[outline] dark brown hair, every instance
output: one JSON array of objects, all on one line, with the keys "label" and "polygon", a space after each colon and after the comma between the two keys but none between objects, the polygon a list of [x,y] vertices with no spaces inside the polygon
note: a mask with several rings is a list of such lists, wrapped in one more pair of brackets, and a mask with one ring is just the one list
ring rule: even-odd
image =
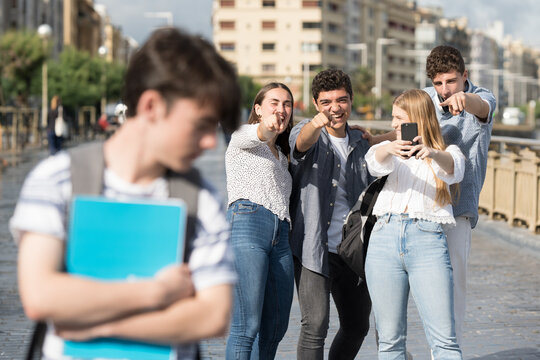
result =
[{"label": "dark brown hair", "polygon": [[[277,82],[271,82],[266,85],[259,91],[255,97],[248,120],[248,124],[255,124],[260,122],[260,119],[257,115],[255,111],[255,105],[261,105],[264,100],[267,93],[271,90],[276,88],[280,88],[285,90],[289,93],[291,100],[291,105],[294,105],[294,99],[293,95],[291,91],[285,84]],[[293,114],[291,109],[291,113],[288,125],[285,131],[277,136],[276,140],[276,144],[285,155],[288,156],[290,152],[289,140],[289,136],[293,125]]]},{"label": "dark brown hair", "polygon": [[218,54],[213,46],[202,38],[188,34],[176,28],[157,29],[139,50],[132,56],[125,76],[124,99],[127,109],[126,116],[131,117],[136,115],[137,104],[143,92],[150,89],[158,91],[167,103],[169,110],[177,99],[182,98],[194,99],[202,105],[215,106],[219,118],[224,129],[231,132],[237,129],[240,109],[240,90],[235,72],[232,66]]},{"label": "dark brown hair", "polygon": [[462,76],[465,71],[465,65],[464,60],[459,50],[453,47],[445,45],[434,47],[428,56],[426,62],[426,72],[428,77],[432,80],[438,75],[436,74],[446,73],[454,71],[458,71]]},{"label": "dark brown hair", "polygon": [[343,89],[349,94],[351,101],[353,97],[352,85],[350,78],[346,73],[341,70],[332,68],[319,72],[314,78],[312,82],[312,95],[315,101],[317,101],[319,96],[320,92],[336,90]]}]

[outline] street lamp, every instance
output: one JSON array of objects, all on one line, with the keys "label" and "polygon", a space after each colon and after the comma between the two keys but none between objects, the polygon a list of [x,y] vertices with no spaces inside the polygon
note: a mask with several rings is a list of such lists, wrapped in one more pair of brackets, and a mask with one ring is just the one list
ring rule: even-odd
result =
[{"label": "street lamp", "polygon": [[171,12],[145,12],[145,17],[152,18],[164,18],[166,21],[168,27],[174,26],[173,25],[173,13]]},{"label": "street lamp", "polygon": [[361,65],[363,67],[367,67],[367,44],[365,43],[349,43],[351,44],[346,44],[346,46],[347,50],[356,51],[360,51],[362,52]]},{"label": "street lamp", "polygon": [[101,108],[101,113],[104,114],[106,110],[105,111],[106,105],[106,80],[106,63],[105,65],[106,60],[106,56],[108,52],[108,50],[106,46],[100,46],[98,50],[99,57],[100,56],[103,60],[103,64],[102,83],[102,87]]},{"label": "street lamp", "polygon": [[377,103],[375,118],[380,119],[381,117],[381,109],[380,102],[382,95],[382,45],[391,45],[399,43],[396,39],[384,38],[378,38],[376,41],[376,83],[375,92]]},{"label": "street lamp", "polygon": [[[48,79],[47,56],[44,60],[42,66],[42,116],[41,125],[43,129],[47,126],[48,106]],[[47,24],[43,24],[38,27],[37,31],[38,35],[42,40],[44,53],[46,53],[48,46],[48,41],[52,33],[52,28]]]}]

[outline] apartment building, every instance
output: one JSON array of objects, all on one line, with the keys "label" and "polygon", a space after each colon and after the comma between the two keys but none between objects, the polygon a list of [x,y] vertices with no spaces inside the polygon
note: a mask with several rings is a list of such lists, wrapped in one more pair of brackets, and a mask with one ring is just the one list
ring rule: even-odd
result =
[{"label": "apartment building", "polygon": [[[375,74],[377,68],[380,74],[380,94],[396,95],[406,89],[414,87],[414,58],[403,50],[414,50],[415,17],[413,9],[403,0],[325,0],[321,1],[291,0],[213,0],[213,40],[218,51],[237,68],[239,74],[251,76],[260,83],[275,80],[287,83],[298,100],[308,95],[302,90],[310,87],[310,79],[317,70],[331,67],[340,68],[350,72],[360,66],[366,66]],[[376,58],[380,46],[380,59]]]},{"label": "apartment building", "polygon": [[321,1],[301,0],[213,0],[213,41],[219,52],[237,68],[239,74],[252,76],[257,82],[264,83],[274,80],[283,82],[289,85],[297,100],[301,101],[304,85],[310,86],[310,78],[317,70],[330,67],[345,68],[346,19],[345,14],[346,0],[327,0]]},{"label": "apartment building", "polygon": [[[415,32],[416,24],[414,10],[407,2],[396,0],[387,0],[386,5],[387,27],[384,33],[384,38],[396,40],[394,44],[387,44],[386,56],[383,56],[383,66],[385,66],[385,71],[382,72],[383,76],[382,82],[383,86],[383,93],[389,93],[393,98],[405,90],[416,87],[415,78],[416,57],[415,46]],[[385,60],[388,64],[384,64]]]}]

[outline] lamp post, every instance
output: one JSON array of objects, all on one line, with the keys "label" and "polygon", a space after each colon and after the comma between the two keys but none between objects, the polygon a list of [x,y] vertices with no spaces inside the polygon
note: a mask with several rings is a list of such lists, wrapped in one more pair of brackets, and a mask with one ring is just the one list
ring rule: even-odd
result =
[{"label": "lamp post", "polygon": [[[44,60],[42,66],[42,110],[41,127],[44,128],[47,126],[48,106],[48,79],[47,56]],[[37,31],[38,35],[42,40],[44,53],[47,51],[48,45],[48,41],[52,33],[51,27],[47,24],[43,24],[38,27]]]},{"label": "lamp post", "polygon": [[100,46],[98,50],[99,57],[100,56],[103,60],[103,64],[102,83],[102,87],[101,108],[101,114],[104,114],[106,110],[106,87],[106,63],[105,65],[106,60],[106,56],[108,52],[108,50],[106,46]]},{"label": "lamp post", "polygon": [[375,118],[380,119],[381,117],[381,107],[380,102],[382,95],[382,45],[392,45],[398,43],[397,39],[383,38],[378,38],[376,41],[376,85],[375,92],[377,103]]},{"label": "lamp post", "polygon": [[173,26],[173,13],[171,12],[145,12],[145,17],[152,18],[164,18],[166,21],[167,26],[169,27]]},{"label": "lamp post", "polygon": [[309,62],[306,60],[303,64],[303,98],[304,112],[307,114],[309,108],[310,102],[310,97],[309,92],[310,88],[309,83],[310,71],[309,67]]},{"label": "lamp post", "polygon": [[351,44],[346,44],[346,46],[347,50],[356,51],[361,51],[362,55],[361,60],[361,66],[363,67],[367,67],[367,44],[365,43],[349,43]]}]

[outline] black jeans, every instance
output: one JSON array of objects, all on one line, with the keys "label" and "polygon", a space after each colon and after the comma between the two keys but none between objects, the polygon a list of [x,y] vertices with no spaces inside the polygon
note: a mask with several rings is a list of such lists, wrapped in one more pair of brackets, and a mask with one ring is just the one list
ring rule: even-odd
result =
[{"label": "black jeans", "polygon": [[337,254],[329,253],[329,278],[322,275],[306,269],[296,257],[294,258],[295,276],[302,319],[301,324],[301,330],[297,348],[297,360],[323,360],[324,344],[327,335],[329,323],[330,303],[329,296],[331,292],[338,313],[340,326],[331,346],[328,360],[338,360],[354,359],[360,348],[369,330],[369,318],[371,310],[371,301],[365,281],[359,279],[357,275],[349,268]]}]

